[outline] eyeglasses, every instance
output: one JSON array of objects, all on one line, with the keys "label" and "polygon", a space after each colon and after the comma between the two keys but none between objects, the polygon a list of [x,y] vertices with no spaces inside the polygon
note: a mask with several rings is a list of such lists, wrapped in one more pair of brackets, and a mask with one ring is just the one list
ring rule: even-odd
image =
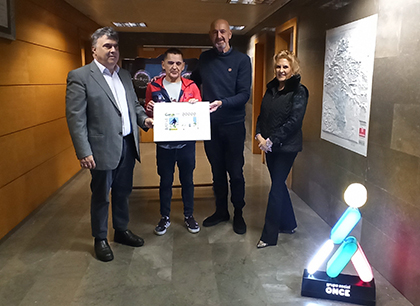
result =
[{"label": "eyeglasses", "polygon": [[177,64],[175,65],[180,66],[184,63],[180,61],[175,62],[173,61],[168,61],[168,63],[167,61],[168,65],[173,66],[171,65]]}]

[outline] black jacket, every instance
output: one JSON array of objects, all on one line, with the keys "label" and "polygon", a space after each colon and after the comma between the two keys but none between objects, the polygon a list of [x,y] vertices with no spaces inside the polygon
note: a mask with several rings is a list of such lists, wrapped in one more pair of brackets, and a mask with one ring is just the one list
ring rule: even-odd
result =
[{"label": "black jacket", "polygon": [[261,134],[264,139],[269,138],[273,143],[272,152],[298,152],[302,150],[302,123],[306,109],[309,94],[307,88],[300,83],[301,75],[295,75],[286,81],[284,90],[278,91],[279,81],[275,78],[267,84],[267,89],[262,101],[260,114],[257,120],[256,130],[256,134]]}]

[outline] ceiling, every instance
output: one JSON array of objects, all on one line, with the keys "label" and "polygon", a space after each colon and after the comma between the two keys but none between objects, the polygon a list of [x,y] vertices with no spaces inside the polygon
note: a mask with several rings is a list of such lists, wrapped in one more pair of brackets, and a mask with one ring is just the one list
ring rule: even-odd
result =
[{"label": "ceiling", "polygon": [[144,32],[167,33],[181,33],[204,34],[208,33],[210,23],[214,20],[220,18],[228,20],[231,25],[244,25],[245,27],[239,34],[245,34],[255,26],[287,3],[292,0],[279,0],[269,1],[273,4],[253,4],[249,5],[241,4],[230,4],[225,0],[111,0],[64,0],[67,2],[85,15],[102,26],[113,26],[112,22],[143,22],[147,24],[147,28],[115,28],[120,32]]}]

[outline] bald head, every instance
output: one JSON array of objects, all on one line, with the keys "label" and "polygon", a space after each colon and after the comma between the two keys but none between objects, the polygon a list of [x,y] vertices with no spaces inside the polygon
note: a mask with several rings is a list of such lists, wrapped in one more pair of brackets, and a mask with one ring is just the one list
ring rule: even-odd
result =
[{"label": "bald head", "polygon": [[219,52],[223,53],[227,52],[230,48],[229,40],[230,40],[232,36],[232,32],[231,32],[229,23],[226,20],[222,19],[217,19],[211,23],[209,35],[213,45]]},{"label": "bald head", "polygon": [[210,26],[210,31],[214,29],[214,28],[220,24],[224,24],[229,28],[230,25],[229,24],[227,20],[221,19],[217,19],[213,21]]}]

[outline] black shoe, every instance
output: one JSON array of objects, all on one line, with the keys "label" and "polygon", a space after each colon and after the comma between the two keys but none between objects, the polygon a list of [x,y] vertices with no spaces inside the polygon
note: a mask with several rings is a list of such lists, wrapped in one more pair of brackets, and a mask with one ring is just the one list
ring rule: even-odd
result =
[{"label": "black shoe", "polygon": [[140,237],[134,234],[129,230],[125,230],[127,231],[115,231],[114,237],[114,241],[118,243],[130,246],[136,247],[140,247],[144,245],[144,240]]},{"label": "black shoe", "polygon": [[95,237],[94,247],[96,258],[101,261],[105,262],[112,261],[114,258],[113,253],[108,243],[107,239],[96,239]]},{"label": "black shoe", "polygon": [[233,228],[234,232],[241,235],[246,233],[246,224],[242,216],[242,213],[236,213],[234,214],[233,223]]},{"label": "black shoe", "polygon": [[294,234],[296,230],[297,229],[293,229],[291,230],[279,230],[279,233],[290,234]]},{"label": "black shoe", "polygon": [[230,216],[228,212],[224,213],[221,213],[217,211],[214,214],[208,217],[203,221],[202,225],[205,227],[210,227],[218,224],[221,222],[228,221],[230,218]]}]

